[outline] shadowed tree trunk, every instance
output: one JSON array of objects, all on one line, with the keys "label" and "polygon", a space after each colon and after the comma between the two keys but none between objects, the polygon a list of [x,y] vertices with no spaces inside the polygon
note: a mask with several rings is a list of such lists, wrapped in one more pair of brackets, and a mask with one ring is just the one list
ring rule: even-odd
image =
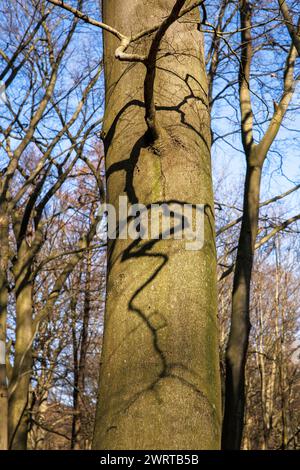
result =
[{"label": "shadowed tree trunk", "polygon": [[[106,91],[106,110],[103,131],[106,155],[108,202],[118,208],[119,195],[127,195],[130,204],[143,202],[148,208],[151,203],[174,201],[178,203],[203,204],[205,208],[205,246],[199,251],[186,251],[184,240],[110,240],[108,251],[108,277],[103,350],[100,371],[100,384],[93,447],[97,449],[218,449],[220,445],[220,388],[216,302],[216,256],[210,154],[210,123],[202,36],[198,29],[199,17],[196,9],[180,21],[176,21],[165,30],[161,38],[156,35],[141,39],[132,52],[148,55],[147,72],[143,63],[125,63],[114,59],[118,42],[112,35],[104,32],[104,48]],[[166,19],[172,10],[175,15],[176,6],[188,6],[190,2],[131,0],[125,2],[104,0],[103,5],[103,21],[127,35],[134,34]],[[158,44],[155,55],[155,40]]]}]

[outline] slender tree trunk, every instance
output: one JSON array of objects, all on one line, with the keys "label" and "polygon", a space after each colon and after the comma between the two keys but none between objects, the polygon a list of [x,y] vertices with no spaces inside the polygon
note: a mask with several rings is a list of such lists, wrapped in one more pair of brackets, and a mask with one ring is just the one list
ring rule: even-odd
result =
[{"label": "slender tree trunk", "polygon": [[[266,334],[265,336],[266,327],[264,319],[265,312],[263,308],[261,294],[262,290],[262,286],[258,285],[259,294],[258,295],[258,321],[259,325],[258,338],[258,344],[257,346],[259,354],[257,354],[257,364],[260,371],[261,383],[261,399],[263,422],[263,448],[264,450],[269,448],[269,443],[273,425],[273,413],[274,391],[276,376],[276,371],[277,367],[276,363],[277,359],[277,354],[273,352],[270,365],[270,357],[266,359],[265,348],[269,356],[271,354],[266,347]],[[276,313],[275,322],[275,332],[277,328],[277,315]],[[275,304],[275,311],[277,310],[276,303]],[[275,346],[277,350],[277,344],[275,341]]]},{"label": "slender tree trunk", "polygon": [[29,390],[32,367],[32,350],[31,343],[33,334],[32,319],[32,283],[30,265],[25,262],[27,258],[27,249],[24,240],[18,252],[18,258],[14,267],[16,302],[16,331],[15,356],[12,377],[9,389],[9,445],[11,449],[18,450],[26,450],[27,446],[28,422],[29,418],[28,414],[29,404]]},{"label": "slender tree trunk", "polygon": [[5,360],[6,360],[5,345],[5,337],[0,329],[0,450],[8,450],[8,398]]},{"label": "slender tree trunk", "polygon": [[[285,355],[284,351],[285,347],[285,321],[284,314],[280,306],[281,305],[280,298],[280,246],[276,238],[275,240],[276,273],[276,293],[275,298],[276,324],[278,350],[277,355],[279,374],[279,387],[281,402],[281,449],[286,451],[288,444],[289,427],[288,418],[288,410],[287,387],[287,379]],[[282,305],[285,305],[284,299],[282,299]]]},{"label": "slender tree trunk", "polygon": [[79,421],[79,417],[78,415],[79,411],[78,400],[79,393],[78,382],[78,341],[76,331],[76,319],[77,315],[76,308],[77,304],[76,293],[74,293],[71,299],[70,309],[72,317],[72,335],[73,357],[73,412],[71,436],[71,444],[70,446],[71,450],[75,449],[78,444]]},{"label": "slender tree trunk", "polygon": [[8,292],[7,274],[9,253],[8,238],[8,223],[7,206],[4,201],[0,201],[0,248],[1,252],[0,259],[0,450],[7,450],[8,444],[8,400],[7,385],[6,362],[6,326],[7,314]]},{"label": "slender tree trunk", "polygon": [[[114,58],[118,42],[110,34],[104,33],[104,47],[106,90],[106,110],[103,131],[105,138],[108,201],[118,209],[118,197],[126,194],[130,203],[144,203],[148,208],[151,203],[174,201],[181,205],[185,202],[205,205],[205,245],[200,251],[186,251],[184,240],[124,240],[110,241],[108,253],[108,275],[103,352],[101,360],[99,393],[93,447],[97,449],[218,449],[220,445],[220,387],[218,341],[218,326],[216,310],[216,257],[210,153],[210,121],[202,37],[197,26],[198,14],[195,10],[180,22],[175,22],[168,30],[161,43],[153,91],[156,108],[156,125],[160,128],[155,143],[150,140],[145,121],[144,90],[145,68],[141,63],[135,64],[121,63]],[[166,18],[174,6],[175,1],[117,0],[104,0],[103,5],[103,20],[125,34],[136,33]],[[138,44],[138,52],[147,53],[152,38],[146,37]]]},{"label": "slender tree trunk", "polygon": [[264,333],[265,330],[264,313],[262,306],[262,300],[261,295],[262,289],[258,281],[257,285],[258,289],[257,312],[258,329],[257,336],[257,349],[256,360],[258,369],[260,373],[260,398],[262,411],[263,431],[263,436],[262,450],[268,449],[269,436],[271,431],[270,426],[269,405],[268,393],[269,395],[270,378],[267,373],[266,368],[264,352],[264,342],[265,338]]},{"label": "slender tree trunk", "polygon": [[258,225],[259,199],[261,175],[261,166],[248,164],[245,185],[243,212],[243,217],[238,247],[234,277],[232,301],[232,307],[231,326],[226,355],[225,407],[222,437],[222,448],[227,449],[239,449],[241,445],[244,419],[245,392],[244,390],[246,357],[250,328],[249,308],[250,304],[250,288],[255,242],[257,234]]},{"label": "slender tree trunk", "polygon": [[[86,365],[88,345],[88,336],[90,315],[91,299],[91,279],[92,257],[92,251],[89,249],[87,253],[86,268],[85,291],[84,302],[83,320],[81,336],[80,351],[79,364],[78,377],[79,399],[79,411],[80,413],[79,418],[78,431],[78,435],[80,435],[82,431],[82,422],[84,415],[84,410],[85,402],[84,404],[85,390],[85,381]],[[84,446],[84,441],[81,435],[81,445]],[[80,448],[78,441],[77,447],[74,448]]]},{"label": "slender tree trunk", "polygon": [[253,134],[253,114],[251,105],[250,86],[250,78],[252,51],[251,22],[251,6],[247,0],[239,0],[241,27],[241,37],[242,43],[239,76],[239,89],[241,120],[241,132],[242,142],[245,153],[247,166],[244,189],[243,214],[237,252],[233,284],[231,321],[229,337],[227,345],[226,358],[225,406],[222,433],[222,449],[240,449],[242,438],[244,419],[245,393],[245,368],[250,329],[249,309],[250,305],[250,289],[254,252],[258,226],[260,184],[263,161],[257,154],[257,147],[254,143]]},{"label": "slender tree trunk", "polygon": [[91,292],[91,283],[92,253],[89,248],[90,244],[88,244],[88,249],[86,262],[85,279],[85,287],[83,313],[81,333],[80,344],[80,348],[76,341],[76,330],[74,327],[73,349],[74,347],[74,381],[73,402],[74,414],[72,424],[72,428],[71,449],[81,449],[84,444],[81,434],[82,426],[82,421],[84,414],[85,373],[87,352],[88,346],[88,333],[90,314]]}]

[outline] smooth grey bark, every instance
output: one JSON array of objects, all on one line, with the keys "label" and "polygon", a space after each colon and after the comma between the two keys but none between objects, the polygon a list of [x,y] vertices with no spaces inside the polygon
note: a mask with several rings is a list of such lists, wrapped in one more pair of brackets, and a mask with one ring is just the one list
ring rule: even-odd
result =
[{"label": "smooth grey bark", "polygon": [[[122,63],[114,58],[118,40],[108,33],[104,33],[104,47],[106,106],[103,133],[105,146],[108,202],[118,208],[119,195],[127,195],[130,203],[142,203],[149,207],[151,203],[166,202],[201,204],[205,206],[205,245],[200,251],[186,251],[184,240],[110,240],[108,250],[108,277],[103,348],[100,370],[99,395],[93,445],[93,449],[218,449],[220,445],[220,425],[221,419],[218,341],[218,325],[216,311],[216,257],[210,153],[210,123],[207,80],[203,52],[203,38],[198,29],[199,14],[195,10],[180,21],[175,22],[165,33],[155,60],[154,101],[150,125],[148,112],[146,125],[144,97],[146,69],[142,63]],[[168,17],[176,1],[117,0],[112,2],[105,0],[103,4],[103,21],[124,34],[134,34]],[[151,47],[153,36],[141,39],[134,52],[147,55]],[[153,126],[154,118],[157,132],[149,133]]]}]

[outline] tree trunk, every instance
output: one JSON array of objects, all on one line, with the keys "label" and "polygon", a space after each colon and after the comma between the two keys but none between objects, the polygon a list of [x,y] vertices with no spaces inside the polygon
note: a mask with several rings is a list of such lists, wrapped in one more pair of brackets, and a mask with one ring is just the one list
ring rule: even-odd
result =
[{"label": "tree trunk", "polygon": [[73,400],[73,414],[72,421],[71,438],[70,449],[73,450],[79,447],[78,436],[79,438],[79,407],[78,398],[79,394],[78,381],[78,364],[79,346],[77,337],[76,332],[76,326],[77,314],[76,310],[77,304],[76,292],[72,296],[70,304],[70,311],[72,319],[72,336],[73,358],[73,392],[72,396]]},{"label": "tree trunk", "polygon": [[[86,259],[85,280],[85,286],[83,312],[82,324],[80,342],[80,347],[77,343],[76,336],[76,322],[73,331],[74,369],[74,379],[73,402],[74,416],[73,414],[72,426],[71,449],[81,449],[84,445],[84,440],[82,435],[82,422],[84,415],[84,404],[86,363],[88,348],[88,335],[90,315],[91,297],[91,280],[92,258],[92,253],[90,248],[90,244],[88,244],[88,250]],[[73,306],[74,314],[74,319],[76,319],[76,305]]]},{"label": "tree trunk", "polygon": [[29,418],[28,414],[29,404],[29,390],[32,367],[32,349],[31,345],[33,333],[32,320],[32,282],[29,261],[27,265],[28,254],[25,241],[23,241],[18,251],[18,258],[13,270],[15,279],[16,305],[16,332],[15,355],[12,377],[9,389],[9,445],[11,449],[18,450],[26,450],[27,446],[28,422]]},{"label": "tree trunk", "polygon": [[5,337],[0,328],[0,450],[8,450],[8,398],[6,376],[6,367],[5,362],[6,358],[5,347]]},{"label": "tree trunk", "polygon": [[243,217],[238,247],[233,286],[231,325],[226,354],[225,410],[224,415],[222,437],[222,448],[227,449],[240,449],[241,445],[244,417],[245,393],[244,389],[245,375],[245,365],[251,324],[249,316],[250,296],[250,289],[255,243],[258,226],[259,201],[261,174],[261,166],[247,163],[243,212]]},{"label": "tree trunk", "polygon": [[[145,69],[143,64],[122,63],[113,58],[118,41],[108,33],[104,33],[104,48],[106,91],[106,110],[103,131],[105,138],[108,202],[118,208],[119,195],[127,195],[130,203],[142,203],[148,207],[152,203],[173,201],[178,203],[203,204],[205,208],[205,246],[199,251],[186,251],[184,240],[110,240],[108,251],[108,274],[103,351],[101,360],[99,393],[93,447],[97,449],[219,449],[221,410],[218,341],[218,326],[216,310],[216,257],[210,153],[210,122],[202,34],[198,31],[199,15],[195,10],[169,28],[161,43],[154,86],[154,97],[159,138],[153,143],[149,138],[145,122],[144,89]],[[145,0],[114,1],[104,0],[103,5],[103,18],[106,23],[129,35],[145,29],[167,17],[174,5],[174,0],[161,2]],[[138,52],[147,53],[152,39],[148,37],[138,44]]]},{"label": "tree trunk", "polygon": [[1,252],[0,259],[0,450],[7,450],[8,442],[8,404],[7,385],[6,362],[6,325],[7,315],[8,293],[8,287],[7,276],[9,252],[8,239],[9,241],[8,227],[9,225],[7,211],[7,205],[5,201],[0,201],[0,248]]}]

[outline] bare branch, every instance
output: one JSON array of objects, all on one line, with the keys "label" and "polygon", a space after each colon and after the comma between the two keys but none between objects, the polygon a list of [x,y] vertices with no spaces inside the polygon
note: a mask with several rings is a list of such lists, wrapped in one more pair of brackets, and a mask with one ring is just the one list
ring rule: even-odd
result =
[{"label": "bare branch", "polygon": [[110,26],[105,24],[105,23],[98,21],[90,17],[84,13],[68,4],[67,5],[64,1],[56,0],[48,0],[48,2],[54,4],[52,5],[58,6],[70,12],[75,16],[80,19],[92,25],[100,28],[112,34],[120,40],[127,38],[121,33],[115,29]]},{"label": "bare branch", "polygon": [[240,100],[241,120],[242,140],[245,153],[247,158],[249,158],[253,144],[253,112],[251,103],[250,86],[250,76],[252,52],[251,20],[252,13],[251,8],[247,0],[240,0],[241,33],[241,39],[242,43],[241,48],[241,61],[239,75],[239,86]]},{"label": "bare branch", "polygon": [[[259,204],[259,208],[264,207],[277,201],[280,200],[296,191],[300,188],[300,184],[299,184],[285,192],[270,199],[262,202]],[[216,234],[218,236],[242,221],[242,216],[235,219],[219,229]]]},{"label": "bare branch", "polygon": [[285,0],[278,0],[279,7],[280,9],[286,24],[288,30],[294,45],[297,50],[299,56],[300,54],[300,38],[299,33],[300,19],[299,17],[298,23],[298,27],[296,28],[293,23],[292,18],[290,14],[288,6]]},{"label": "bare branch", "polygon": [[274,113],[268,128],[259,144],[257,146],[257,156],[262,164],[274,140],[278,133],[283,120],[293,95],[295,88],[296,81],[294,77],[295,62],[298,54],[296,49],[292,43],[286,62],[284,77],[284,87],[282,96],[279,104],[274,102]]},{"label": "bare branch", "polygon": [[284,230],[290,225],[300,219],[300,214],[296,214],[298,215],[293,216],[277,226],[269,233],[264,237],[256,243],[255,248],[256,250],[272,238],[278,233]]}]

